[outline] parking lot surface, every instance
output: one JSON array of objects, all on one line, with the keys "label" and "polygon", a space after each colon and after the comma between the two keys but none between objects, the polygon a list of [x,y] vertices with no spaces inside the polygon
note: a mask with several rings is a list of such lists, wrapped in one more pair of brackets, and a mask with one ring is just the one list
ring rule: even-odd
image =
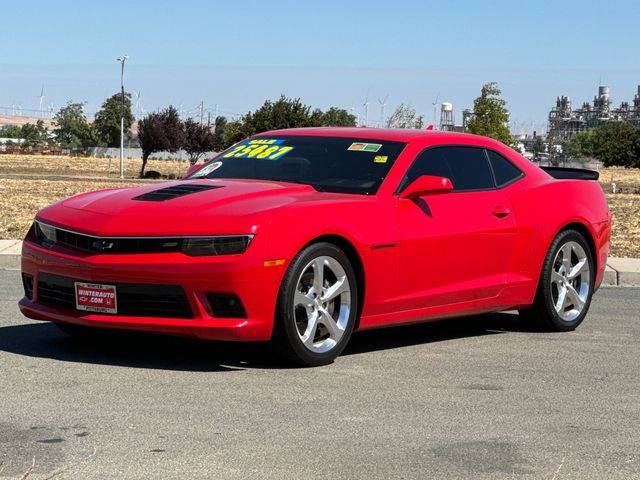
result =
[{"label": "parking lot surface", "polygon": [[597,292],[587,319],[574,333],[550,334],[529,331],[516,314],[502,313],[356,334],[346,352],[331,366],[312,369],[289,368],[273,358],[264,346],[214,343],[138,334],[110,335],[100,341],[77,341],[60,332],[53,324],[31,321],[21,316],[16,305],[22,293],[18,271],[0,270],[0,478],[20,478],[30,470],[29,479],[60,478],[95,479],[204,478],[227,479],[354,479],[425,478],[520,479],[640,479],[640,288],[604,288]]}]

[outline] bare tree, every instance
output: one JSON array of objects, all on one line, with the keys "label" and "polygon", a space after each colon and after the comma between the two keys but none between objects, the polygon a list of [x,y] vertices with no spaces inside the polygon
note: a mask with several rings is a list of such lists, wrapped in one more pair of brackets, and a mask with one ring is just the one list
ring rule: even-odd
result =
[{"label": "bare tree", "polygon": [[424,127],[424,115],[417,115],[416,111],[411,105],[400,104],[388,118],[386,124],[387,127],[392,128],[407,128],[420,129]]}]

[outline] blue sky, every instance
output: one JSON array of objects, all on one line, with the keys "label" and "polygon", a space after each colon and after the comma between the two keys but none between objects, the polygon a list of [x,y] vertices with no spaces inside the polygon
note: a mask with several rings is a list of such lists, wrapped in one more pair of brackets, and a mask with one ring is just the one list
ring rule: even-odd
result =
[{"label": "blue sky", "polygon": [[119,2],[56,1],[7,2],[2,8],[3,26],[0,30],[0,107],[19,105],[24,109],[37,109],[39,92],[44,84],[46,106],[53,102],[55,109],[68,100],[86,101],[89,113],[97,109],[105,97],[119,90],[118,55],[129,54],[124,83],[128,91],[140,92],[142,108],[147,111],[172,104],[193,112],[201,100],[210,111],[241,113],[259,106],[266,98],[276,98],[282,93],[318,107],[341,106],[363,115],[365,97],[369,96],[369,121],[380,120],[380,99],[388,95],[387,115],[399,102],[410,103],[431,122],[434,102],[451,101],[460,120],[462,108],[471,106],[483,82],[498,81],[518,129],[541,128],[557,95],[568,94],[576,104],[592,99],[600,82],[610,86],[614,103],[632,99],[640,80],[640,34],[637,30],[640,2],[550,1],[523,2],[429,1],[231,1]]}]

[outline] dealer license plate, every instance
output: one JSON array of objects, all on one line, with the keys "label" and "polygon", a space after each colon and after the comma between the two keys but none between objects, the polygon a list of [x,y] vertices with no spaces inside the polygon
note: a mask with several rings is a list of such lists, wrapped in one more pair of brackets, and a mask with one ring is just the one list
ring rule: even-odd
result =
[{"label": "dealer license plate", "polygon": [[79,310],[104,313],[117,313],[117,300],[116,285],[111,285],[99,284],[79,282],[75,282],[75,286],[76,308]]}]

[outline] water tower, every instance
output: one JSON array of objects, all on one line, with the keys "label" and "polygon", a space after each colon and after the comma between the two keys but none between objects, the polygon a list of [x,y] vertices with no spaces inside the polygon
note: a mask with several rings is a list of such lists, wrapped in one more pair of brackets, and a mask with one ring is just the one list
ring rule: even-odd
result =
[{"label": "water tower", "polygon": [[441,107],[440,130],[446,131],[453,130],[454,124],[455,124],[454,120],[454,116],[453,107],[452,103],[446,102],[442,102]]}]

